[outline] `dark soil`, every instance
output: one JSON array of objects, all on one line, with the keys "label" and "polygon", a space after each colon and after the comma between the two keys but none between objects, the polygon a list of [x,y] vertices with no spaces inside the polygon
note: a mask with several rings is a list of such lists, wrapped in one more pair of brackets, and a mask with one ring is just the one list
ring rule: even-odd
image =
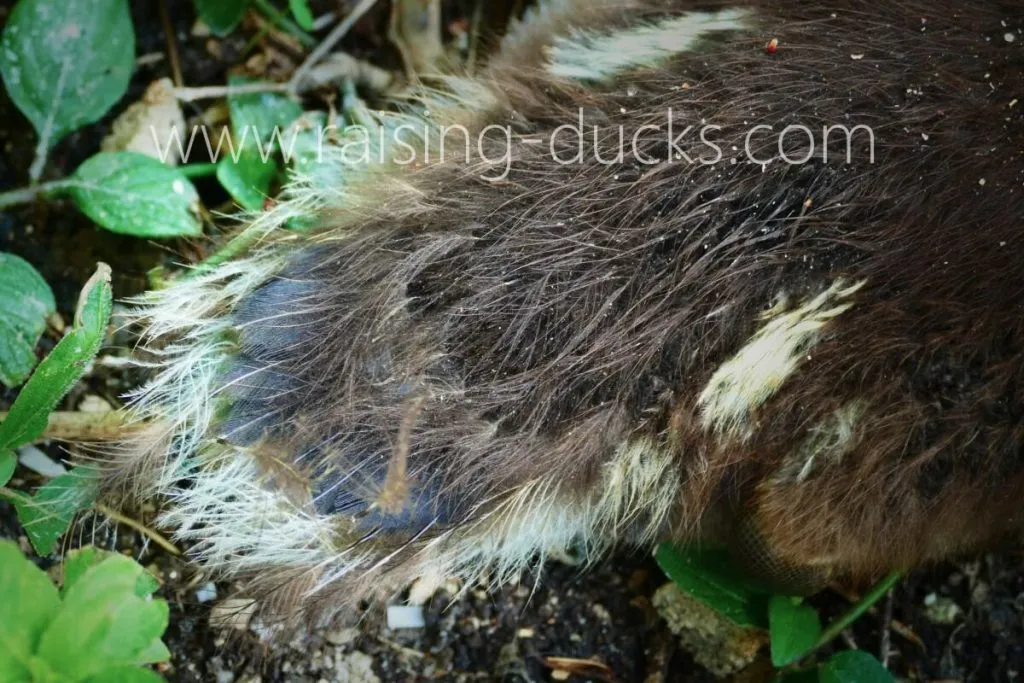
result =
[{"label": "dark soil", "polygon": [[[391,632],[380,615],[370,614],[357,628],[321,633],[275,650],[266,650],[250,630],[213,629],[209,619],[211,606],[229,592],[229,586],[216,586],[216,594],[187,564],[147,544],[133,531],[98,523],[69,539],[69,546],[87,542],[132,553],[164,578],[162,593],[172,606],[171,623],[165,638],[174,660],[163,672],[170,682],[231,681],[305,682],[336,681],[558,681],[550,657],[592,660],[601,663],[571,680],[644,681],[713,681],[681,650],[650,604],[652,592],[665,579],[649,557],[616,557],[589,571],[553,563],[540,579],[524,576],[521,584],[490,592],[471,586],[454,601],[443,590],[425,606],[426,628]],[[1014,682],[1024,673],[1024,554],[1017,552],[916,573],[895,589],[891,614],[904,628],[891,630],[890,668],[899,676],[915,681]],[[67,202],[52,201],[0,212],[0,250],[19,253],[39,269],[55,290],[61,315],[69,321],[79,290],[99,260],[113,266],[115,297],[126,297],[147,287],[147,272],[155,266],[193,258],[208,247],[207,242],[152,244],[99,231]],[[186,82],[193,86],[225,83],[227,71],[239,61],[248,37],[241,35],[221,41],[220,57],[213,57],[204,39],[190,35],[194,17],[190,1],[169,0]],[[24,186],[34,150],[34,133],[0,89],[0,191]],[[47,168],[47,178],[62,178],[95,152],[120,107],[103,121],[74,133],[58,145]],[[99,363],[91,376],[66,399],[64,409],[74,409],[87,392],[113,402],[139,380]],[[376,10],[356,27],[344,48],[385,64],[394,59],[383,37],[386,14]],[[166,44],[155,1],[134,0],[132,6],[140,55],[163,53]],[[845,642],[877,653],[880,647],[883,606],[879,606],[845,635]],[[166,59],[140,68],[121,107],[137,99],[151,81],[170,74]],[[24,539],[10,507],[0,501],[0,537]],[[830,616],[849,604],[834,592],[827,592],[812,601]],[[20,469],[12,485],[28,490],[40,482]],[[769,680],[757,664],[738,681]],[[0,2],[0,25],[5,21],[12,2]],[[45,448],[56,459],[65,455],[55,444]],[[103,355],[125,355],[126,350],[111,346]],[[0,409],[6,408],[14,394],[0,395]],[[318,2],[316,10],[336,9],[331,2]],[[460,9],[451,7],[448,15],[458,18]],[[54,558],[39,561],[46,567]]]}]

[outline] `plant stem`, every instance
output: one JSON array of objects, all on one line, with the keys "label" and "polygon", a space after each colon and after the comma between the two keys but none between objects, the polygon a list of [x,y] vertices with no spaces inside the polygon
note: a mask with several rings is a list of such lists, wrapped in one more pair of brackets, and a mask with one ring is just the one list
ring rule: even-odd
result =
[{"label": "plant stem", "polygon": [[844,614],[830,624],[823,631],[817,642],[804,656],[828,643],[837,637],[840,633],[854,622],[883,597],[903,578],[903,574],[897,571],[889,574],[879,582]]},{"label": "plant stem", "polygon": [[6,499],[12,503],[20,502],[25,503],[31,503],[32,501],[30,497],[18,491],[5,487],[0,487],[0,498]]},{"label": "plant stem", "polygon": [[21,204],[30,203],[41,195],[45,195],[56,194],[77,185],[78,181],[65,179],[63,180],[53,181],[11,191],[0,193],[0,209]]},{"label": "plant stem", "polygon": [[316,46],[317,42],[315,38],[303,30],[269,2],[268,0],[253,0],[252,4],[256,9],[267,17],[272,22],[280,28],[295,36],[306,48],[311,48]]},{"label": "plant stem", "polygon": [[215,174],[217,169],[217,164],[213,163],[198,163],[180,166],[179,169],[185,176],[191,179],[210,176]]},{"label": "plant stem", "polygon": [[129,527],[148,537],[170,554],[175,556],[179,556],[183,553],[171,542],[158,532],[131,518],[127,517],[108,507],[98,503],[94,506],[96,511],[115,522]]}]

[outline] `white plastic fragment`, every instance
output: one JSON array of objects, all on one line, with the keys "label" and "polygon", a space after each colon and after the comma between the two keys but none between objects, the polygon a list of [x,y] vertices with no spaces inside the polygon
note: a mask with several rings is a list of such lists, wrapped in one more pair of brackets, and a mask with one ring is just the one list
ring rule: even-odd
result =
[{"label": "white plastic fragment", "polygon": [[425,627],[425,620],[422,608],[418,606],[402,605],[392,605],[387,608],[387,625],[389,629],[416,629]]}]

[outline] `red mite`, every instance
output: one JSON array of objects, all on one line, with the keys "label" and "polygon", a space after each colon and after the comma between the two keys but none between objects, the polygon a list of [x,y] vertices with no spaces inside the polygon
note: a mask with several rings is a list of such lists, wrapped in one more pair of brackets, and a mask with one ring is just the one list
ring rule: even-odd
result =
[{"label": "red mite", "polygon": [[767,53],[773,54],[777,51],[779,42],[777,38],[774,38],[767,44],[766,49]]}]

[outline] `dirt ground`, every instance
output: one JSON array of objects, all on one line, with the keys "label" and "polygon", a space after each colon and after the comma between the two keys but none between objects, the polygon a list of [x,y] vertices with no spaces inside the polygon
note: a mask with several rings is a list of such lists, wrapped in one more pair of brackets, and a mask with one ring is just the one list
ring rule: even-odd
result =
[{"label": "dirt ground", "polygon": [[[381,614],[370,613],[358,626],[320,634],[268,651],[249,628],[211,627],[210,610],[231,591],[229,586],[208,584],[185,563],[150,545],[130,529],[88,524],[69,543],[84,542],[133,553],[144,565],[153,566],[164,580],[162,594],[172,605],[171,624],[165,638],[174,658],[163,674],[172,682],[269,682],[540,681],[563,680],[565,663],[550,658],[591,659],[598,663],[568,679],[656,683],[660,681],[694,682],[715,680],[682,651],[651,605],[651,595],[665,579],[649,557],[622,555],[587,571],[553,562],[540,577],[524,576],[520,584],[492,592],[471,586],[454,600],[443,590],[425,606],[423,629],[390,631]],[[1024,553],[1016,552],[915,573],[893,592],[889,666],[896,675],[913,681],[1015,682],[1024,674]],[[0,250],[20,254],[37,266],[54,289],[65,321],[71,317],[78,290],[99,259],[113,266],[115,296],[123,297],[144,289],[149,267],[187,257],[194,245],[148,243],[99,231],[68,204],[60,201],[0,211]],[[218,57],[190,33],[194,16],[189,2],[169,1],[189,85],[221,84],[244,46],[245,37],[223,40]],[[24,186],[34,147],[33,133],[5,96],[0,93],[0,191]],[[140,378],[99,361],[91,375],[67,398],[63,409],[75,409],[86,395],[96,395],[114,405]],[[109,128],[111,116],[66,138],[54,152],[47,174],[60,178],[91,155]],[[164,51],[164,36],[154,2],[132,2],[140,56]],[[380,12],[360,24],[345,47],[362,56],[388,61]],[[882,639],[885,605],[880,605],[843,637],[845,641],[877,653]],[[169,73],[166,63],[158,60],[140,69],[124,102],[136,100],[149,82]],[[0,501],[0,537],[24,539],[10,508]],[[813,600],[826,616],[837,614],[849,603],[830,590]],[[39,483],[20,469],[12,485],[28,489]],[[757,665],[737,682],[769,680]],[[126,355],[120,340],[101,354],[101,358]],[[13,4],[7,0],[0,2],[0,24]],[[65,456],[57,445],[44,448],[56,459]],[[14,394],[0,394],[0,409],[5,409]],[[199,184],[204,195],[217,189]]]}]

